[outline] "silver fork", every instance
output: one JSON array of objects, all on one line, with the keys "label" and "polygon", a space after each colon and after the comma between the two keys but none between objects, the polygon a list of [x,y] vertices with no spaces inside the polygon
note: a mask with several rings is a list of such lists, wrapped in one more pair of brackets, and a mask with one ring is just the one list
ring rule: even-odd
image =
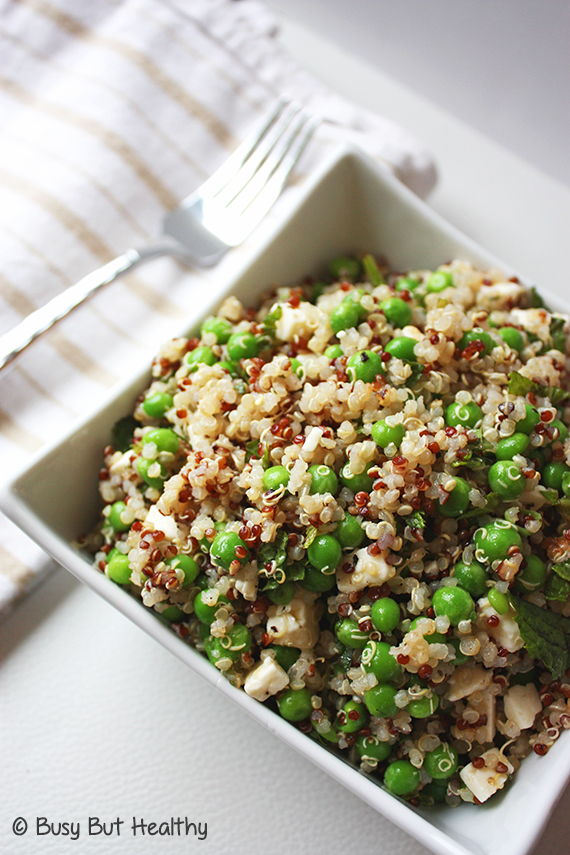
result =
[{"label": "silver fork", "polygon": [[214,174],[163,219],[164,237],[159,243],[139,249],[131,249],[86,276],[31,314],[12,330],[0,337],[0,370],[6,366],[31,343],[101,288],[145,261],[164,255],[174,255],[184,261],[202,266],[214,265],[228,249],[241,243],[259,222],[278,198],[290,173],[319,122],[304,111],[299,103],[281,96],[263,120]]}]

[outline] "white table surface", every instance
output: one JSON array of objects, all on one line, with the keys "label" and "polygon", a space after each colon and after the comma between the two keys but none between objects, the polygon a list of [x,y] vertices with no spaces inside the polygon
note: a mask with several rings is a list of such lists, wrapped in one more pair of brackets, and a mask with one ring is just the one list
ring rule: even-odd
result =
[{"label": "white table surface", "polygon": [[[427,850],[289,750],[110,607],[59,569],[0,625],[0,714],[2,742],[0,854],[24,853],[172,853],[206,851],[212,854],[239,853],[282,855],[294,852],[333,855],[424,855]],[[452,223],[545,287],[563,294],[570,262],[570,191],[418,96],[293,21],[283,19],[282,39],[297,58],[337,90],[409,128],[429,146],[439,164],[440,182],[429,202]],[[563,797],[535,851],[535,855],[566,855],[570,833],[570,790]],[[131,818],[160,822],[179,816],[201,825],[187,837],[132,837]],[[80,824],[80,838],[36,834],[36,817],[46,817],[49,822]],[[88,835],[89,816],[106,822],[109,835]],[[22,816],[31,824],[26,836],[14,836],[12,822]],[[124,820],[117,837],[116,818]]]}]

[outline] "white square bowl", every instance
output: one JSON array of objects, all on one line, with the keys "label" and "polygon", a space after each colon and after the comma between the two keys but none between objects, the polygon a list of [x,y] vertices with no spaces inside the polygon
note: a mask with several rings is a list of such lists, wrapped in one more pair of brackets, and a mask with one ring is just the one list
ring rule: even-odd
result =
[{"label": "white square bowl", "polygon": [[[230,685],[210,663],[178,637],[137,600],[93,569],[91,562],[72,545],[76,538],[94,526],[101,508],[97,487],[97,476],[114,421],[132,411],[134,400],[149,382],[148,367],[113,391],[105,403],[75,426],[69,434],[34,457],[25,470],[11,479],[0,491],[0,505],[5,513],[52,557],[243,708],[267,728],[416,839],[440,855],[524,855],[531,849],[570,776],[570,740],[565,732],[547,757],[530,756],[525,760],[512,785],[481,808],[466,804],[456,808],[413,809],[296,729],[272,711]],[[391,175],[352,148],[337,150],[307,182],[293,211],[289,209],[247,267],[223,291],[235,294],[248,305],[271,286],[292,283],[308,273],[318,272],[331,257],[356,250],[384,254],[395,269],[432,268],[457,256],[484,268],[499,267],[509,276],[514,272],[441,219]],[[568,311],[555,297],[546,296],[552,308]],[[194,318],[188,326],[197,327],[203,318]],[[176,329],[173,336],[188,331]]]}]

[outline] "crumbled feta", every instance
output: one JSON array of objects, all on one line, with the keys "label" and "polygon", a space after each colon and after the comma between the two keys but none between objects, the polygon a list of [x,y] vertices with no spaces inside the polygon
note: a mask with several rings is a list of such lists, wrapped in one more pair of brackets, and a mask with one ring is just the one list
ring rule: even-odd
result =
[{"label": "crumbled feta", "polygon": [[162,514],[156,505],[152,505],[147,514],[145,521],[147,527],[152,526],[153,529],[163,531],[167,539],[173,541],[178,539],[179,533],[176,523],[172,516],[166,516]]},{"label": "crumbled feta", "polygon": [[[460,771],[460,776],[467,787],[480,802],[484,802],[505,785],[509,777],[514,771],[514,767],[495,747],[481,754],[481,759],[485,760],[485,765],[479,769],[470,763]],[[497,767],[500,763],[499,769],[506,769],[506,771],[497,771]]]},{"label": "crumbled feta", "polygon": [[244,684],[244,689],[246,693],[257,700],[262,702],[283,689],[288,685],[289,681],[288,675],[280,665],[271,657],[265,657],[248,675]]},{"label": "crumbled feta", "polygon": [[466,665],[456,668],[450,676],[448,682],[448,689],[445,695],[449,701],[454,702],[479,691],[484,691],[490,684],[492,680],[493,672],[485,669],[481,664],[467,664]]},{"label": "crumbled feta", "polygon": [[526,292],[525,287],[517,283],[505,282],[500,282],[489,286],[482,287],[478,293],[476,302],[478,307],[483,308],[489,311],[509,307],[515,305]]},{"label": "crumbled feta", "polygon": [[384,551],[376,555],[369,554],[366,547],[355,552],[356,563],[354,573],[346,574],[341,567],[337,569],[337,583],[339,591],[346,593],[361,590],[369,586],[379,586],[394,577],[396,571],[394,566],[387,563],[385,557],[388,553]]},{"label": "crumbled feta", "polygon": [[526,685],[514,685],[505,693],[504,700],[504,711],[507,719],[514,721],[521,730],[531,727],[538,713],[542,710],[542,706],[538,692],[534,684],[530,683]]},{"label": "crumbled feta", "polygon": [[290,341],[296,336],[303,338],[308,338],[319,325],[321,318],[321,310],[314,305],[304,300],[300,306],[295,308],[286,304],[281,304],[282,313],[280,318],[276,322],[275,328],[277,337],[284,341]]},{"label": "crumbled feta", "polygon": [[297,593],[287,605],[273,605],[268,608],[267,634],[272,642],[283,645],[297,647],[303,649],[312,649],[317,642],[320,632],[314,601],[317,595],[297,589]]},{"label": "crumbled feta", "polygon": [[[505,614],[499,615],[489,602],[485,596],[478,601],[479,608],[477,616],[476,626],[489,634],[498,646],[503,648],[510,652],[515,652],[519,650],[524,646],[524,642],[520,634],[519,628],[514,617],[514,613],[511,609]],[[497,626],[488,626],[488,617],[495,616],[499,618],[499,622]]]}]

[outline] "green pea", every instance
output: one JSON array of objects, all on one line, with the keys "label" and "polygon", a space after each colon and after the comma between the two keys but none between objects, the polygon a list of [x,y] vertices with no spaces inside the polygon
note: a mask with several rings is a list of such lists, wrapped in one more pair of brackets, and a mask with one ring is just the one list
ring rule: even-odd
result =
[{"label": "green pea", "polygon": [[398,292],[406,290],[412,292],[419,287],[420,283],[418,279],[414,277],[410,277],[406,276],[399,279],[395,286],[395,290]]},{"label": "green pea", "polygon": [[277,701],[278,709],[281,716],[288,721],[295,722],[301,721],[309,717],[312,711],[311,692],[305,687],[300,689],[286,689]]},{"label": "green pea", "polygon": [[530,593],[541,589],[545,583],[547,570],[546,564],[538,556],[530,554],[524,561],[522,567],[516,575],[515,590],[518,593]]},{"label": "green pea", "polygon": [[509,604],[507,596],[503,593],[499,591],[494,587],[490,587],[487,593],[488,599],[490,604],[499,615],[503,615],[507,613],[509,608]]},{"label": "green pea", "polygon": [[243,566],[247,561],[249,553],[249,549],[246,544],[235,532],[229,531],[222,531],[216,535],[210,549],[210,554],[224,569],[229,570],[231,565],[236,561]]},{"label": "green pea", "polygon": [[405,428],[403,424],[389,425],[386,420],[380,420],[373,425],[371,432],[372,438],[377,445],[385,449],[389,444],[393,444],[399,447],[405,435]]},{"label": "green pea", "polygon": [[396,601],[388,597],[384,597],[375,601],[371,606],[370,617],[376,630],[383,633],[390,633],[399,625],[401,618],[400,607]]},{"label": "green pea", "polygon": [[252,643],[252,637],[250,631],[242,624],[236,623],[223,637],[212,637],[208,645],[205,645],[207,654],[210,661],[214,664],[224,659],[229,659],[233,662],[238,661],[243,653],[247,653],[251,649]]},{"label": "green pea", "polygon": [[565,497],[570,497],[570,472],[568,472],[563,474],[561,482],[561,488],[563,493]]},{"label": "green pea", "polygon": [[499,460],[490,467],[488,474],[488,482],[492,491],[498,495],[501,499],[510,500],[518,498],[526,490],[526,481],[519,466],[511,460]]},{"label": "green pea", "polygon": [[287,672],[296,662],[301,652],[298,648],[279,645],[270,645],[269,649],[272,649],[275,653],[275,660],[280,667]]},{"label": "green pea", "polygon": [[361,736],[356,741],[355,746],[358,754],[361,759],[365,760],[381,762],[387,758],[391,752],[392,748],[391,744],[387,742],[382,742],[373,736]]},{"label": "green pea", "polygon": [[369,640],[362,652],[361,662],[366,672],[372,672],[379,682],[391,682],[397,679],[401,673],[402,669],[401,665],[397,662],[396,658],[389,653],[391,646],[388,642]]},{"label": "green pea", "polygon": [[357,702],[353,700],[349,700],[345,704],[342,710],[338,712],[337,725],[337,729],[342,732],[347,733],[355,733],[367,724],[368,720],[368,713],[365,705],[361,702]]},{"label": "green pea", "polygon": [[458,347],[463,350],[470,344],[474,342],[478,342],[482,343],[483,347],[479,352],[479,355],[487,355],[496,345],[495,341],[489,333],[479,328],[474,328],[474,329],[464,334],[458,343]]},{"label": "green pea", "polygon": [[368,315],[368,311],[363,307],[360,301],[361,297],[366,293],[363,289],[358,289],[350,293],[345,297],[343,302],[347,303],[351,303],[355,305],[358,312],[359,322],[360,322],[366,319]]},{"label": "green pea", "polygon": [[424,758],[423,769],[433,778],[437,780],[448,778],[456,772],[458,768],[458,754],[455,748],[448,743],[443,743],[431,752],[427,752]]},{"label": "green pea", "polygon": [[324,354],[329,360],[334,360],[338,358],[342,357],[343,353],[341,346],[339,344],[331,345],[325,349]]},{"label": "green pea", "polygon": [[506,560],[510,548],[515,546],[520,549],[522,545],[522,540],[515,526],[505,520],[497,519],[477,529],[474,535],[474,542],[477,560],[486,563],[492,563],[497,560]]},{"label": "green pea", "polygon": [[211,347],[204,345],[202,345],[187,353],[184,358],[184,362],[189,366],[191,372],[197,371],[200,365],[205,364],[211,366],[216,363],[217,359]]},{"label": "green pea", "polygon": [[516,423],[516,427],[517,431],[525,434],[530,435],[534,429],[541,421],[540,415],[536,409],[529,404],[525,404],[525,416]]},{"label": "green pea", "polygon": [[325,573],[311,565],[307,565],[305,569],[305,574],[301,583],[303,587],[310,591],[317,593],[323,593],[332,590],[336,584],[336,578],[335,574]]},{"label": "green pea", "polygon": [[425,288],[428,293],[438,293],[450,287],[454,287],[453,277],[450,271],[443,270],[439,270],[432,273],[427,280]]},{"label": "green pea", "polygon": [[433,691],[432,693],[410,700],[406,707],[406,712],[414,718],[422,719],[430,716],[438,709],[439,703],[439,698]]},{"label": "green pea", "polygon": [[334,573],[339,565],[342,557],[342,549],[339,542],[331,535],[324,534],[322,535],[317,535],[308,548],[307,553],[308,559],[312,566],[324,572]]},{"label": "green pea", "polygon": [[384,784],[388,790],[399,796],[408,796],[415,792],[419,786],[420,782],[420,771],[416,768],[407,760],[398,760],[389,764],[384,775]]},{"label": "green pea", "polygon": [[290,473],[284,466],[276,465],[265,470],[262,480],[263,486],[265,490],[277,490],[281,488],[286,488],[290,479]]},{"label": "green pea", "polygon": [[162,418],[165,414],[173,405],[173,397],[167,393],[161,392],[148,395],[143,402],[142,407],[146,414],[152,418]]},{"label": "green pea", "polygon": [[398,691],[393,685],[387,684],[379,684],[366,691],[364,695],[364,702],[371,715],[382,718],[395,716],[398,712],[398,708],[395,702],[395,697]]},{"label": "green pea", "polygon": [[117,584],[125,585],[130,582],[131,570],[128,557],[129,556],[118,552],[111,557],[107,564],[105,572],[108,577]]},{"label": "green pea", "polygon": [[469,493],[471,488],[466,480],[458,476],[455,476],[455,485],[449,494],[447,499],[444,503],[438,502],[438,508],[441,514],[446,517],[454,517],[461,516],[467,509],[469,505]]},{"label": "green pea", "polygon": [[315,494],[330,493],[334,496],[338,490],[338,480],[334,471],[329,467],[325,465],[311,465],[308,470],[311,477],[311,482],[310,493]]},{"label": "green pea", "polygon": [[269,589],[264,591],[264,594],[269,598],[272,603],[279,605],[283,605],[288,603],[292,600],[295,593],[295,584],[291,581],[285,580],[275,588]]},{"label": "green pea", "polygon": [[217,344],[223,344],[227,343],[232,333],[233,328],[230,322],[223,318],[219,317],[210,317],[203,322],[201,329],[201,333],[212,333],[216,336]]},{"label": "green pea", "polygon": [[165,620],[172,623],[180,621],[186,617],[182,609],[175,605],[170,605],[163,609],[159,612],[160,616]]},{"label": "green pea", "polygon": [[524,455],[529,445],[529,436],[522,432],[517,432],[503,439],[498,442],[496,450],[496,456],[498,460],[510,460],[517,455]]},{"label": "green pea", "polygon": [[115,532],[121,532],[129,530],[132,523],[125,523],[121,518],[122,513],[126,508],[125,502],[120,500],[112,503],[108,519],[108,520]]},{"label": "green pea", "polygon": [[569,431],[567,427],[560,419],[555,419],[550,423],[550,427],[556,427],[559,432],[559,436],[557,441],[564,442],[567,438],[569,434]]},{"label": "green pea", "polygon": [[194,612],[196,617],[200,622],[209,626],[216,618],[216,614],[220,608],[229,602],[227,597],[219,592],[217,602],[213,605],[209,604],[204,598],[208,591],[199,591],[194,600]]},{"label": "green pea", "polygon": [[385,346],[384,351],[397,358],[410,362],[415,361],[415,356],[414,349],[417,342],[415,339],[407,336],[399,336],[394,338]]},{"label": "green pea", "polygon": [[351,471],[350,464],[348,461],[342,468],[339,474],[342,485],[350,490],[355,494],[362,491],[369,492],[373,486],[374,480],[368,474],[368,470],[373,467],[369,464],[363,472],[356,474]]},{"label": "green pea", "polygon": [[362,270],[362,266],[360,262],[357,258],[350,256],[339,256],[331,261],[328,266],[328,270],[332,277],[337,281],[355,281],[360,275]]},{"label": "green pea", "polygon": [[454,427],[461,426],[469,428],[474,428],[480,423],[483,418],[483,410],[473,401],[464,404],[458,402],[454,402],[447,406],[445,413],[445,418],[446,424]]},{"label": "green pea", "polygon": [[[154,460],[151,460],[140,456],[135,463],[135,469],[143,480],[151,487],[157,490],[162,490],[163,485],[168,476],[167,472],[163,465]],[[161,473],[158,475],[150,475],[148,470],[157,465]]]},{"label": "green pea", "polygon": [[173,557],[167,559],[165,563],[174,570],[181,569],[184,575],[183,587],[187,586],[193,583],[199,574],[199,567],[195,560],[189,555],[181,553]]},{"label": "green pea", "polygon": [[411,323],[413,314],[410,304],[404,300],[398,297],[391,297],[381,302],[379,308],[384,314],[388,322],[395,328],[402,328]]},{"label": "green pea", "polygon": [[520,353],[524,349],[525,345],[524,337],[521,332],[513,327],[502,327],[498,329],[499,334],[508,347]]},{"label": "green pea", "polygon": [[452,587],[448,586],[444,586],[435,591],[432,599],[432,603],[436,616],[447,616],[452,625],[457,625],[463,621],[473,619],[475,612],[475,604],[469,592],[458,586]]},{"label": "green pea", "polygon": [[564,463],[560,461],[556,461],[550,463],[545,466],[542,472],[542,482],[545,487],[552,489],[560,490],[562,487],[562,480],[564,475],[570,472],[570,468]]},{"label": "green pea", "polygon": [[361,649],[365,648],[369,640],[369,633],[360,629],[359,624],[355,621],[349,618],[345,618],[337,623],[334,628],[335,634],[339,641],[348,648]]},{"label": "green pea", "polygon": [[376,351],[367,350],[351,355],[347,361],[346,372],[351,381],[361,380],[368,383],[374,382],[377,376],[385,373],[384,364],[380,356]]},{"label": "green pea", "polygon": [[356,549],[361,546],[366,537],[365,533],[362,527],[358,517],[345,513],[344,519],[340,521],[335,532],[335,536],[339,542],[342,548]]},{"label": "green pea", "polygon": [[332,331],[336,334],[344,330],[356,327],[360,321],[360,316],[357,306],[352,302],[346,302],[344,301],[332,310],[329,320]]},{"label": "green pea", "polygon": [[447,779],[445,780],[434,780],[426,784],[422,787],[421,794],[422,799],[426,799],[426,803],[429,807],[433,804],[445,804],[446,802],[448,783]]},{"label": "green pea", "polygon": [[467,591],[473,597],[480,597],[487,592],[487,585],[488,575],[483,565],[476,561],[467,564],[463,561],[458,561],[455,566],[451,575],[457,580],[459,586]]},{"label": "green pea", "polygon": [[143,444],[151,443],[155,444],[159,452],[164,452],[175,453],[178,451],[180,440],[176,433],[171,428],[158,428],[149,431],[143,436],[142,441]]},{"label": "green pea", "polygon": [[252,358],[258,355],[259,349],[259,343],[257,338],[249,331],[240,331],[232,334],[227,343],[228,354],[231,360],[237,361],[244,359]]}]

